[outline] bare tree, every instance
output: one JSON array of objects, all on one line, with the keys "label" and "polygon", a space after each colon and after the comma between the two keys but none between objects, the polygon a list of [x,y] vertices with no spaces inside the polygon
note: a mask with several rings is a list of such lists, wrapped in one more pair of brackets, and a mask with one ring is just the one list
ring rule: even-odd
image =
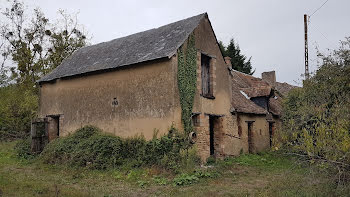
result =
[{"label": "bare tree", "polygon": [[26,14],[26,10],[23,3],[16,0],[12,0],[10,7],[5,9],[2,13],[6,20],[0,23],[0,50],[2,57],[1,68],[5,73],[7,68],[4,68],[5,62],[9,60],[15,65],[8,68],[11,74],[11,79],[18,83],[31,85],[43,75],[47,73],[59,65],[62,61],[65,58],[81,47],[85,46],[87,38],[85,33],[82,29],[81,25],[78,24],[77,17],[73,17],[62,10],[58,10],[61,18],[57,23],[53,24],[49,23],[49,19],[45,17],[39,8],[34,9],[33,15],[29,18]]}]

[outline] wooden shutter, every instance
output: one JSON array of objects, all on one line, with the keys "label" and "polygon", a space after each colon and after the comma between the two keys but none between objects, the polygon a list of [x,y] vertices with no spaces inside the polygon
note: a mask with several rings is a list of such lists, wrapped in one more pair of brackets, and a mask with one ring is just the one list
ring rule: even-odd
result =
[{"label": "wooden shutter", "polygon": [[202,54],[201,61],[201,69],[202,87],[202,94],[203,96],[207,96],[210,95],[211,90],[210,89],[210,64],[209,66],[210,59],[209,57]]}]

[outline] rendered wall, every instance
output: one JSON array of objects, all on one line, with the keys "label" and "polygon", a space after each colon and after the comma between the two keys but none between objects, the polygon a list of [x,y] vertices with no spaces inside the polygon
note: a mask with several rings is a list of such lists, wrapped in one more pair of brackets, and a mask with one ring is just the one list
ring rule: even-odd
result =
[{"label": "rendered wall", "polygon": [[[179,118],[180,113],[174,108],[175,96],[174,98],[176,81],[175,69],[177,62],[175,57],[169,60],[159,60],[127,67],[125,68],[103,73],[67,79],[58,80],[54,83],[46,83],[41,85],[40,92],[40,116],[44,117],[48,115],[60,115],[60,135],[65,135],[85,125],[94,125],[102,129],[107,132],[124,137],[133,136],[142,133],[148,140],[152,137],[154,129],[159,129],[161,134],[166,132],[173,122],[177,126],[174,120]],[[112,103],[114,98],[116,98],[118,105],[113,107]]]}]

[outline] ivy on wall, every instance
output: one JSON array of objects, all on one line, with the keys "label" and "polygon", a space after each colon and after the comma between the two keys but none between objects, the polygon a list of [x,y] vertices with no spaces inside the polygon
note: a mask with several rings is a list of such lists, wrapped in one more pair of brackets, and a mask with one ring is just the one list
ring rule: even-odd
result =
[{"label": "ivy on wall", "polygon": [[180,102],[182,111],[182,124],[183,122],[185,133],[189,133],[193,131],[192,120],[192,113],[194,101],[195,92],[196,88],[196,69],[197,65],[196,61],[197,55],[195,47],[195,37],[193,33],[189,37],[186,50],[184,55],[184,50],[182,45],[178,50],[178,85],[180,98]]}]

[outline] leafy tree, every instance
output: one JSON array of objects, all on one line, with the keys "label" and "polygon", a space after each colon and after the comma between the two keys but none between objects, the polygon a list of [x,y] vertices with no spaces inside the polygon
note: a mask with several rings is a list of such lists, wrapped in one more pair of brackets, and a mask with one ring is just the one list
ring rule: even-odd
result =
[{"label": "leafy tree", "polygon": [[250,75],[254,74],[255,70],[251,70],[253,69],[251,65],[251,56],[248,60],[247,57],[245,55],[241,54],[241,51],[239,45],[232,39],[231,39],[229,44],[226,48],[224,45],[220,40],[219,42],[219,46],[221,51],[224,56],[227,56],[231,58],[231,62],[232,66],[233,69]]},{"label": "leafy tree", "polygon": [[54,24],[49,23],[49,19],[45,17],[39,8],[34,9],[32,17],[27,17],[26,12],[25,5],[17,0],[11,0],[3,10],[0,22],[0,139],[5,139],[22,138],[29,135],[31,120],[35,118],[38,106],[38,87],[35,86],[35,82],[41,77],[55,68],[67,57],[80,48],[86,45],[87,39],[86,34],[78,24],[77,19],[61,10],[59,12],[61,19]]},{"label": "leafy tree", "polygon": [[86,35],[78,27],[77,21],[73,20],[71,16],[67,15],[64,11],[60,10],[61,20],[55,25],[49,23],[49,19],[45,17],[39,8],[34,9],[34,13],[31,19],[26,16],[26,9],[24,8],[24,4],[16,0],[12,0],[9,8],[6,8],[2,14],[5,19],[0,24],[0,36],[1,38],[0,49],[4,60],[11,60],[15,66],[10,67],[11,78],[17,82],[32,87],[36,80],[56,67],[62,62],[62,60],[70,55],[79,48],[86,45]]},{"label": "leafy tree", "polygon": [[283,133],[286,145],[299,153],[303,153],[313,161],[320,161],[327,164],[328,166],[335,167],[340,177],[344,177],[344,173],[350,173],[350,76],[350,38],[346,38],[341,44],[340,48],[329,55],[319,54],[322,59],[322,64],[311,78],[304,81],[303,88],[294,89],[289,94],[287,98],[284,102]]}]

